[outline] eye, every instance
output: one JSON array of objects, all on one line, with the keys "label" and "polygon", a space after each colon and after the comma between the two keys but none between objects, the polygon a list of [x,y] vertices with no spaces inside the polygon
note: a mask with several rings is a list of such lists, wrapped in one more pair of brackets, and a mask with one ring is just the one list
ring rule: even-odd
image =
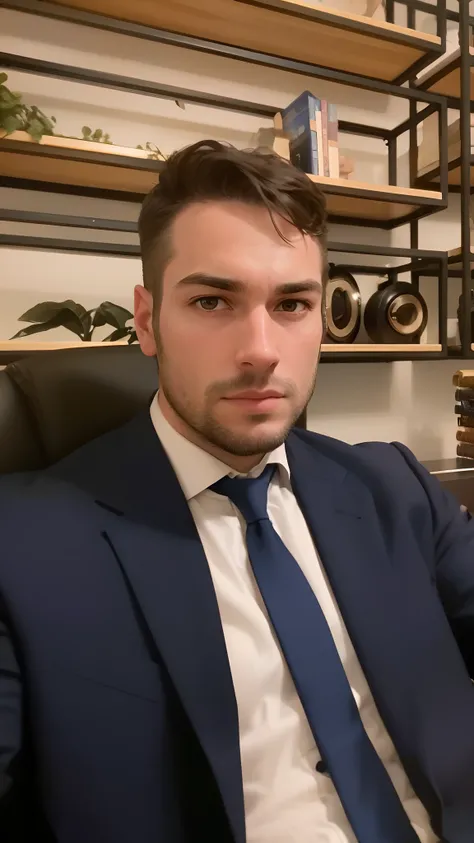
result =
[{"label": "eye", "polygon": [[219,297],[213,296],[209,296],[205,297],[201,297],[193,302],[194,304],[199,305],[199,309],[206,311],[214,311],[220,309],[218,304],[225,304],[223,300]]},{"label": "eye", "polygon": [[312,309],[310,303],[306,301],[293,299],[288,299],[281,302],[279,307],[282,311],[288,313],[300,313],[306,310]]}]

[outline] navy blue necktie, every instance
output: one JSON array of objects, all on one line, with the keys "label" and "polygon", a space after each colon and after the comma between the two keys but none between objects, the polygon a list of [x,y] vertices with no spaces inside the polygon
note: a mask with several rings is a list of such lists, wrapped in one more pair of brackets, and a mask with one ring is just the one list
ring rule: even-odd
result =
[{"label": "navy blue necktie", "polygon": [[419,839],[412,827],[386,771],[364,729],[357,706],[324,615],[314,594],[296,561],[278,536],[267,514],[268,487],[275,467],[270,464],[257,479],[223,478],[210,488],[218,493],[227,496],[241,512],[247,524],[246,538],[248,553],[257,582],[325,766],[332,780],[359,843],[419,843]]}]

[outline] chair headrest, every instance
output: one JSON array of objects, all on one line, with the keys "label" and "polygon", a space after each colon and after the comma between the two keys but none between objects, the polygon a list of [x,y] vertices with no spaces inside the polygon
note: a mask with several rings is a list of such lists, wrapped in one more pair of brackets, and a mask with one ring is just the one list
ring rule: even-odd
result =
[{"label": "chair headrest", "polygon": [[[25,460],[41,464],[28,466],[34,468],[53,463],[94,438],[128,421],[149,403],[158,386],[157,361],[153,358],[145,357],[138,346],[125,345],[48,351],[34,354],[7,366],[0,377],[0,451],[11,449],[16,459],[20,452],[30,455]],[[0,470],[23,470],[23,466],[4,468],[3,463],[12,462],[0,455]]]}]

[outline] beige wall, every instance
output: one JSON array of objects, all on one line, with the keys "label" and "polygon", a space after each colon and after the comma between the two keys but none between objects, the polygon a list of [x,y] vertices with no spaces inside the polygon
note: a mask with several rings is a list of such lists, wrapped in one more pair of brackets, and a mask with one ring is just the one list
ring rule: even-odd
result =
[{"label": "beige wall", "polygon": [[[0,50],[270,104],[283,107],[305,87],[337,103],[341,119],[391,126],[409,116],[406,102],[295,75],[63,23],[0,9]],[[310,428],[353,442],[369,439],[400,440],[410,445],[421,460],[455,455],[455,425],[451,376],[456,364],[447,361],[386,364],[322,364],[317,389],[309,410]],[[263,119],[188,104],[183,112],[172,102],[11,72],[8,84],[58,119],[58,132],[78,135],[84,123],[108,131],[116,144],[131,145],[152,141],[167,153],[178,147],[204,137],[224,138],[242,147],[252,144]],[[0,339],[6,339],[19,329],[18,315],[39,300],[71,297],[90,307],[107,298],[131,308],[133,285],[141,279],[138,260],[7,249],[0,250]],[[9,190],[0,186],[0,204],[7,207],[135,220],[138,209],[128,203]],[[342,135],[341,148],[356,158],[355,178],[371,182],[387,181],[384,143]],[[420,247],[449,248],[459,245],[457,197],[453,197],[449,210],[420,224]],[[332,226],[331,240],[409,246],[407,228],[392,232]],[[93,233],[50,228],[42,232],[54,236],[91,238]],[[39,233],[37,228],[0,223],[1,232]],[[375,289],[376,279],[359,278],[364,299]],[[451,313],[454,317],[459,284],[450,281]],[[426,282],[423,291],[434,308],[436,299],[433,285]],[[97,238],[133,242],[133,236],[96,234]],[[44,335],[44,339],[70,339],[72,335],[61,330]],[[436,315],[433,309],[427,340],[436,327]],[[406,155],[401,144],[401,168],[406,170]]]}]

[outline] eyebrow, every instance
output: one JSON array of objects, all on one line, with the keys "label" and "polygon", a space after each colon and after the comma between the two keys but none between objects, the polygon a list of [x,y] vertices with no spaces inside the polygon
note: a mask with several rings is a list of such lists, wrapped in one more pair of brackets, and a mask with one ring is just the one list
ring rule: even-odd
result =
[{"label": "eyebrow", "polygon": [[[179,281],[177,286],[204,286],[223,291],[234,293],[240,293],[244,291],[246,287],[243,281],[223,277],[208,275],[204,273],[192,273]],[[278,295],[291,295],[301,293],[322,293],[322,284],[318,279],[309,278],[296,282],[287,282],[278,286],[274,292]]]}]

